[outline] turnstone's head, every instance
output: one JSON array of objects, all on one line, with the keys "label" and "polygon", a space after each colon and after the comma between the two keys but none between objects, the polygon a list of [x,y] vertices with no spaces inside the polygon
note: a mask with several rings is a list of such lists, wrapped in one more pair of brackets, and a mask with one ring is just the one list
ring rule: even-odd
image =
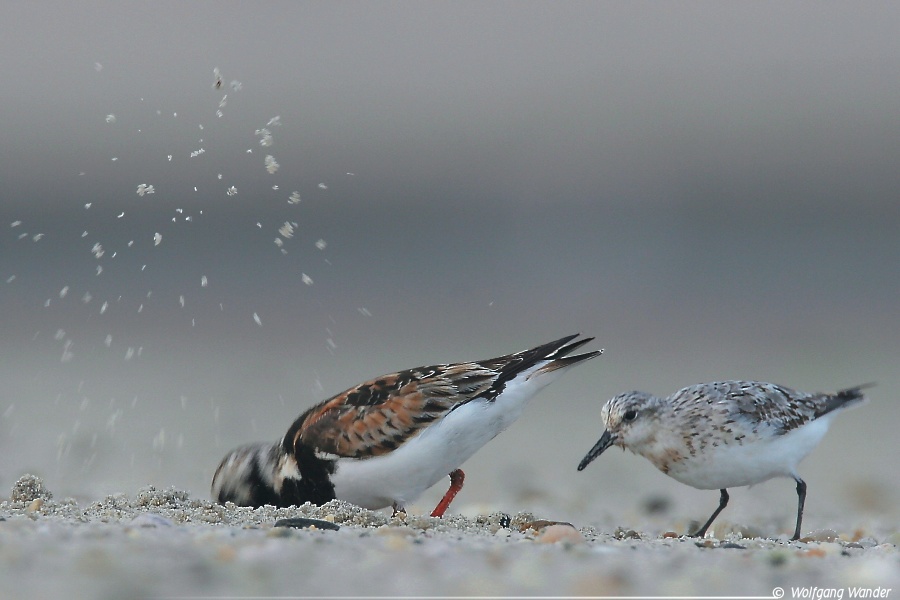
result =
[{"label": "turnstone's head", "polygon": [[616,396],[605,403],[601,411],[601,417],[606,428],[599,440],[579,464],[578,469],[580,471],[612,445],[633,450],[651,442],[657,433],[655,416],[663,405],[663,400],[645,392],[633,391]]},{"label": "turnstone's head", "polygon": [[280,445],[268,443],[255,443],[242,446],[233,450],[226,455],[218,467],[213,478],[211,489],[212,499],[222,504],[229,501],[240,506],[260,506],[264,504],[278,505],[280,482],[277,481],[278,463],[281,458]]}]

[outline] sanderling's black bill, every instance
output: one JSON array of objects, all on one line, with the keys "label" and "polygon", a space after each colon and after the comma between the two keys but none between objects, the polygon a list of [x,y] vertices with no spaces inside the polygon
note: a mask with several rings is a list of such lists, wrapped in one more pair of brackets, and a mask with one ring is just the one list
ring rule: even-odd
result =
[{"label": "sanderling's black bill", "polygon": [[577,470],[580,471],[612,445],[615,443],[616,437],[607,430],[605,430],[601,437],[582,460],[579,464]]}]

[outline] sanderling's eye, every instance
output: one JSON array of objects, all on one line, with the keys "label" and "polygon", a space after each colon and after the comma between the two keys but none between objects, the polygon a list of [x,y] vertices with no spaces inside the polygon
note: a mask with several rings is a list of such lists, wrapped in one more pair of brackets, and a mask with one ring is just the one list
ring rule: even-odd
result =
[{"label": "sanderling's eye", "polygon": [[638,413],[634,410],[628,410],[624,413],[623,418],[623,420],[628,422],[632,421],[636,418],[637,414]]}]

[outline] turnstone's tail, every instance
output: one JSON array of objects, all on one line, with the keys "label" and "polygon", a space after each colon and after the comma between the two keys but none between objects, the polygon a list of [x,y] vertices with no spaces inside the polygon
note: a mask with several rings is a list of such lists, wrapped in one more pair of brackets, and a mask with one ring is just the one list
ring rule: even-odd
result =
[{"label": "turnstone's tail", "polygon": [[602,349],[572,356],[568,356],[571,352],[593,340],[593,336],[572,342],[580,334],[574,334],[524,351],[492,359],[477,361],[478,365],[495,373],[493,380],[489,388],[477,396],[493,400],[503,392],[507,384],[524,372],[535,369],[527,375],[527,379],[534,379],[557,370],[564,369],[602,354]]}]

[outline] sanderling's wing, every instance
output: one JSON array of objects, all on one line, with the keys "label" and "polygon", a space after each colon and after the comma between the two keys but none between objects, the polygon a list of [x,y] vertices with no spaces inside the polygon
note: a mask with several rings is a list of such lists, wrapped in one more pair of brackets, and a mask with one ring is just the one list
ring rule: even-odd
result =
[{"label": "sanderling's wing", "polygon": [[595,356],[600,352],[592,352],[570,357],[566,355],[592,338],[571,342],[576,336],[567,337],[526,351],[487,360],[416,368],[376,378],[345,391],[311,408],[297,419],[284,439],[285,450],[292,451],[299,444],[311,447],[320,452],[343,457],[363,458],[381,455],[393,450],[412,438],[422,429],[459,406],[478,398],[492,401],[503,391],[507,383],[526,370],[538,366],[535,372],[555,370]]},{"label": "sanderling's wing", "polygon": [[749,381],[729,381],[707,384],[720,406],[726,410],[730,419],[738,421],[756,431],[759,427],[770,428],[778,435],[787,433],[821,416],[864,400],[861,390],[868,386],[859,386],[834,393],[804,393],[782,386],[770,383]]}]

